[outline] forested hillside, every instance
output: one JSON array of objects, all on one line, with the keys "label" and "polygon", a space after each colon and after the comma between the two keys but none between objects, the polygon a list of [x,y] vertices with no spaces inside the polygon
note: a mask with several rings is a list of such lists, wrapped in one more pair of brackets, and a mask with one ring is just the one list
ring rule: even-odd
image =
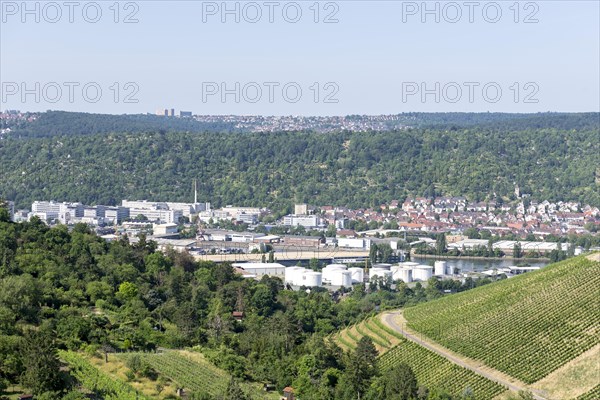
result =
[{"label": "forested hillside", "polygon": [[[388,383],[377,367],[377,351],[371,340],[360,340],[354,351],[345,353],[328,338],[335,330],[358,321],[378,308],[397,308],[442,296],[442,291],[434,288],[381,285],[380,290],[367,292],[364,285],[356,285],[351,293],[332,295],[323,289],[293,291],[285,289],[280,278],[264,276],[260,281],[241,278],[228,263],[195,262],[189,254],[169,250],[166,254],[156,251],[156,243],[141,238],[137,244],[131,245],[126,237],[109,243],[92,233],[86,225],[78,224],[70,232],[65,225],[50,228],[37,218],[19,224],[10,222],[7,210],[0,206],[0,397],[15,385],[44,399],[59,399],[72,388],[68,400],[87,398],[79,393],[77,382],[102,400],[139,398],[131,386],[150,381],[153,393],[162,391],[158,385],[183,385],[195,400],[246,400],[254,397],[232,394],[230,375],[241,383],[250,381],[272,383],[280,390],[291,384],[305,400],[349,400],[370,391],[372,400],[387,400],[392,398],[378,391]],[[194,347],[187,360],[180,353],[162,352],[154,357],[139,352],[155,350],[160,347],[173,348]],[[113,379],[109,370],[95,368],[119,361],[126,364],[121,374],[126,380]],[[428,400],[451,400],[455,397],[427,396],[427,389],[436,394],[440,388],[427,381],[419,381]],[[236,321],[231,313],[243,309],[243,321]],[[68,364],[71,378],[62,364]],[[413,378],[415,391],[419,378]],[[220,395],[227,385],[227,394]]]},{"label": "forested hillside", "polygon": [[35,120],[27,123],[16,123],[9,120],[0,122],[0,128],[12,127],[11,136],[22,138],[27,138],[61,136],[77,136],[101,133],[109,133],[120,132],[135,133],[153,131],[204,132],[226,132],[235,130],[234,124],[225,122],[204,123],[188,118],[166,118],[162,116],[137,114],[127,115],[112,115],[57,111],[50,111],[39,114]]},{"label": "forested hillside", "polygon": [[[283,212],[295,202],[366,207],[407,196],[460,195],[475,200],[510,198],[517,183],[523,193],[530,193],[533,199],[571,200],[600,206],[600,129],[593,126],[594,115],[583,114],[578,118],[571,115],[548,116],[546,120],[538,116],[523,119],[524,128],[515,120],[507,124],[486,122],[480,125],[450,129],[422,128],[390,132],[338,133],[325,134],[285,132],[277,133],[193,133],[163,132],[157,129],[150,133],[90,133],[100,128],[93,126],[87,135],[64,134],[43,138],[20,139],[11,137],[0,140],[1,175],[0,196],[17,202],[17,207],[28,207],[33,200],[79,201],[91,204],[116,204],[123,198],[181,201],[193,199],[191,184],[193,178],[199,179],[200,199],[218,206],[227,204],[268,206]],[[542,121],[544,128],[532,127]],[[90,123],[100,123],[95,116]]]}]

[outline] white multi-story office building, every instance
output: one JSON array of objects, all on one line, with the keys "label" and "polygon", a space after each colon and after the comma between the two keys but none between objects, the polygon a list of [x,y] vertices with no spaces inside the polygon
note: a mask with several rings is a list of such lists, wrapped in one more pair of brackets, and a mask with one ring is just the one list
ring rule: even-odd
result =
[{"label": "white multi-story office building", "polygon": [[236,219],[238,221],[240,221],[247,224],[252,225],[256,224],[258,221],[258,214],[244,213],[238,213]]},{"label": "white multi-story office building", "polygon": [[[154,202],[145,200],[139,201],[122,200],[122,206],[132,209],[141,210],[172,210],[181,212],[182,215],[189,218],[193,215],[201,212],[210,211],[211,208],[210,203],[191,203],[169,202]],[[138,214],[130,213],[132,217]]]},{"label": "white multi-story office building", "polygon": [[32,215],[37,216],[41,219],[45,220],[49,218],[54,219],[58,218],[58,214],[60,213],[61,209],[61,204],[53,201],[34,201],[32,204]]},{"label": "white multi-story office building", "polygon": [[130,218],[135,219],[137,216],[142,215],[148,219],[149,221],[163,223],[179,223],[179,219],[183,216],[183,212],[180,210],[156,209],[130,208],[129,212]]},{"label": "white multi-story office building", "polygon": [[182,211],[183,215],[184,216],[189,218],[193,215],[205,211],[210,210],[210,203],[188,203],[166,202],[169,209]]},{"label": "white multi-story office building", "polygon": [[105,222],[111,224],[119,224],[130,216],[130,209],[126,207],[116,206],[118,207],[105,207],[104,214]]},{"label": "white multi-story office building", "polygon": [[284,217],[284,225],[293,226],[303,226],[306,228],[314,228],[322,226],[322,222],[320,217],[316,215],[288,215]]},{"label": "white multi-story office building", "polygon": [[[82,203],[60,203],[59,210],[58,219],[61,223],[66,224],[74,222],[84,216],[85,209]],[[95,212],[94,215],[95,218]]]}]

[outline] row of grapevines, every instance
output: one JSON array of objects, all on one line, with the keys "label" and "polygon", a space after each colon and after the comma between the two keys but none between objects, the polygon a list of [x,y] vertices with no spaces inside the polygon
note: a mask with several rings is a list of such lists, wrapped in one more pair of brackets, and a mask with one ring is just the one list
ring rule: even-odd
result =
[{"label": "row of grapevines", "polygon": [[399,333],[383,323],[380,318],[380,316],[376,316],[372,318],[373,323],[380,329],[385,332],[389,335],[396,338],[396,339],[403,340],[403,336]]},{"label": "row of grapevines", "polygon": [[404,340],[379,358],[379,365],[383,372],[391,367],[400,363],[406,363],[412,368],[420,384],[430,388],[441,388],[456,396],[460,396],[470,393],[476,400],[490,400],[507,389],[503,386],[498,384],[465,368],[459,366],[411,341]]},{"label": "row of grapevines", "polygon": [[368,336],[373,342],[379,346],[384,349],[388,349],[389,347],[388,343],[385,342],[375,335],[365,331],[366,325],[362,324],[359,324],[355,326],[357,331],[361,336],[361,337]]},{"label": "row of grapevines", "polygon": [[391,343],[389,339],[385,333],[379,329],[377,325],[373,324],[372,319],[369,319],[364,321],[364,326],[368,332],[367,333],[368,335],[372,337],[376,337],[380,340],[385,344],[385,347],[389,349],[391,345]]},{"label": "row of grapevines", "polygon": [[596,400],[600,399],[600,384],[596,386],[590,391],[578,397],[577,400]]},{"label": "row of grapevines", "polygon": [[101,371],[94,366],[83,356],[77,353],[68,351],[59,351],[59,357],[70,366],[70,372],[84,387],[97,394],[102,398],[106,400],[143,400],[148,398],[137,392],[128,384],[116,378]]},{"label": "row of grapevines", "polygon": [[488,365],[528,383],[537,381],[599,343],[597,323],[600,319],[600,263],[591,261],[582,256],[548,266],[541,270],[412,307],[403,311],[410,327],[459,354],[483,361]]}]

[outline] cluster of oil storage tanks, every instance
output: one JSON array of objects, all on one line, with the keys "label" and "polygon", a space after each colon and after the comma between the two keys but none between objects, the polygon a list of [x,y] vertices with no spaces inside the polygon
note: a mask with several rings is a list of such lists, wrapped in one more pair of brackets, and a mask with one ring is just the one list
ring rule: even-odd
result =
[{"label": "cluster of oil storage tanks", "polygon": [[347,266],[343,264],[330,264],[322,269],[323,277],[323,281],[333,286],[338,286],[351,287],[353,282],[352,275],[353,277],[353,271],[347,269]]},{"label": "cluster of oil storage tanks", "polygon": [[446,261],[436,261],[433,267],[426,265],[422,265],[415,262],[402,262],[397,265],[391,267],[392,274],[392,278],[394,281],[401,280],[407,283],[415,281],[426,281],[433,276],[438,276],[451,275],[451,268],[447,265]]},{"label": "cluster of oil storage tanks", "polygon": [[[325,284],[333,286],[339,286],[350,287],[354,284],[364,282],[364,269],[356,267],[349,268],[344,264],[329,264],[319,272],[295,266],[285,268],[285,282],[295,286],[305,286],[310,287],[321,286]],[[375,264],[369,271],[369,281],[375,277],[386,278],[390,278],[394,281],[401,280],[406,283],[417,281],[426,281],[433,276],[438,276],[451,275],[451,267],[444,261],[436,261],[434,267],[413,262],[402,262],[397,265],[385,264]]]},{"label": "cluster of oil storage tanks", "polygon": [[295,286],[319,287],[322,286],[322,273],[296,266],[295,266],[285,268],[285,282]]}]

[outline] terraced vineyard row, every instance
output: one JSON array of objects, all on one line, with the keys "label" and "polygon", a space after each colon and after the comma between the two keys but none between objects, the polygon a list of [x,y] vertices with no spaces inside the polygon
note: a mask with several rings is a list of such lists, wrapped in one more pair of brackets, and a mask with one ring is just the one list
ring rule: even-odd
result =
[{"label": "terraced vineyard row", "polygon": [[476,400],[489,400],[504,392],[506,388],[479,375],[467,369],[461,367],[411,341],[403,340],[402,342],[380,357],[380,368],[384,371],[394,365],[401,363],[407,363],[413,370],[419,383],[430,388],[441,388],[456,396],[460,396],[470,391]]},{"label": "terraced vineyard row", "polygon": [[409,327],[460,354],[483,361],[488,365],[528,383],[533,383],[599,343],[600,297],[600,263],[591,261],[582,256],[545,267],[541,270],[409,308],[404,311]]},{"label": "terraced vineyard row", "polygon": [[182,387],[196,393],[206,393],[212,396],[222,395],[226,389],[230,377],[226,372],[219,369],[207,361],[201,362],[189,358],[176,351],[166,351],[161,353],[128,353],[127,356],[137,354],[159,373],[168,378]]},{"label": "terraced vineyard row", "polygon": [[380,319],[380,314],[367,319],[357,324],[351,326],[336,334],[333,338],[340,346],[346,350],[351,350],[355,348],[359,340],[364,336],[369,336],[373,341],[380,355],[391,349],[391,348],[402,340],[402,336],[383,324]]},{"label": "terraced vineyard row", "polygon": [[139,393],[128,384],[102,372],[94,366],[83,356],[74,352],[66,351],[59,351],[59,358],[69,364],[71,373],[84,387],[97,394],[106,400],[144,400],[148,398]]}]

